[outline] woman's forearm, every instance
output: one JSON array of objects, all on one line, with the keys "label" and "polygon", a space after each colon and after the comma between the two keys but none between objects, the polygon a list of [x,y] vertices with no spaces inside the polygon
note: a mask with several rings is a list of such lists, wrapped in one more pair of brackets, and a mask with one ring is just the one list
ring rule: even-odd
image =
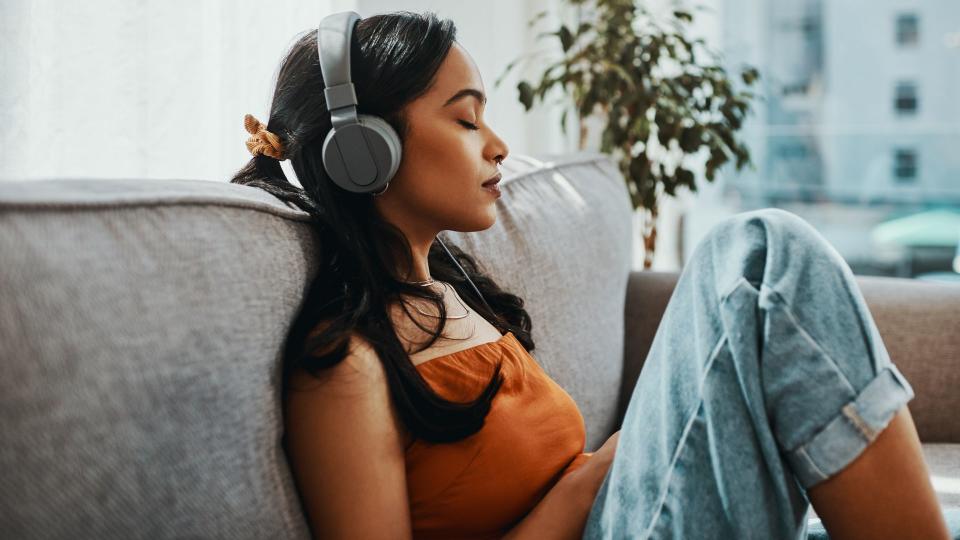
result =
[{"label": "woman's forearm", "polygon": [[598,488],[595,481],[583,470],[575,470],[560,479],[534,508],[504,536],[502,540],[580,540]]}]

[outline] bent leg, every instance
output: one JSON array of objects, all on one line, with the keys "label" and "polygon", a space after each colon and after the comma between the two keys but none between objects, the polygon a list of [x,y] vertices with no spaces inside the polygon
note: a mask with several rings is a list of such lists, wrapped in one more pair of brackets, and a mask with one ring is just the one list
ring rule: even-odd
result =
[{"label": "bent leg", "polygon": [[918,436],[908,408],[904,406],[870,446],[849,465],[834,476],[808,489],[809,498],[830,535],[830,540],[841,540],[865,538],[878,539],[947,539],[951,537],[930,479]]},{"label": "bent leg", "polygon": [[584,538],[806,538],[807,489],[833,476],[850,464],[914,395],[911,387],[890,359],[848,265],[806,221],[784,210],[770,208],[739,213],[714,226],[696,249],[681,274],[632,395],[621,429],[616,456],[598,493],[584,530]]}]

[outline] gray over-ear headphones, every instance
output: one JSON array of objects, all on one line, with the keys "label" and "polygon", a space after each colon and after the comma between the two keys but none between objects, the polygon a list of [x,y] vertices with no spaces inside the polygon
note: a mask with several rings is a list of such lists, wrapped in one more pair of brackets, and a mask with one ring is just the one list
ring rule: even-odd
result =
[{"label": "gray over-ear headphones", "polygon": [[[351,78],[350,50],[354,24],[361,19],[356,12],[346,11],[326,16],[318,25],[317,44],[321,72],[325,87],[324,94],[333,126],[325,138],[322,149],[322,162],[328,174],[337,186],[355,193],[369,193],[375,196],[384,193],[399,166],[402,154],[401,141],[395,130],[383,119],[373,115],[357,114],[357,97]],[[495,313],[459,263],[438,235],[437,240],[491,313]]]}]

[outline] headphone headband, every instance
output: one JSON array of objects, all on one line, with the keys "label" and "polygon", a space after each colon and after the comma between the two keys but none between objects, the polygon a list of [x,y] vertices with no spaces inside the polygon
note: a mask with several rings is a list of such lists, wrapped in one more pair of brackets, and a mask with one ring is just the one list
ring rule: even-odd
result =
[{"label": "headphone headband", "polygon": [[360,18],[356,12],[347,11],[330,15],[321,20],[317,34],[317,43],[319,54],[320,67],[325,86],[324,92],[327,105],[330,111],[345,107],[357,105],[356,93],[351,79],[350,64],[351,41],[354,25]]}]

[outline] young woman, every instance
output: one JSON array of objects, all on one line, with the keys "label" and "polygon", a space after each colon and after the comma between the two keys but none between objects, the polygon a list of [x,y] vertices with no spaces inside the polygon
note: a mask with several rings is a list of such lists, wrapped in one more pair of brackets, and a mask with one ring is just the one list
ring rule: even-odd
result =
[{"label": "young woman", "polygon": [[[231,181],[261,188],[315,216],[317,272],[289,334],[284,364],[285,447],[312,532],[317,538],[799,538],[805,533],[808,497],[833,538],[948,538],[906,403],[914,392],[888,357],[848,266],[810,226],[789,212],[771,209],[741,213],[712,229],[682,273],[638,382],[621,429],[594,452],[583,452],[583,420],[570,397],[539,368],[532,356],[531,321],[519,297],[501,289],[467,252],[437,242],[441,230],[482,231],[495,224],[498,192],[483,187],[510,150],[484,120],[485,88],[473,60],[456,41],[453,22],[403,11],[361,19],[353,29],[350,63],[360,113],[384,117],[402,139],[402,160],[386,191],[375,194],[352,193],[333,184],[321,159],[322,142],[331,128],[314,30],[302,36],[282,62],[266,126],[248,114],[249,148],[254,157]],[[278,162],[289,158],[302,188],[288,182]]]}]

